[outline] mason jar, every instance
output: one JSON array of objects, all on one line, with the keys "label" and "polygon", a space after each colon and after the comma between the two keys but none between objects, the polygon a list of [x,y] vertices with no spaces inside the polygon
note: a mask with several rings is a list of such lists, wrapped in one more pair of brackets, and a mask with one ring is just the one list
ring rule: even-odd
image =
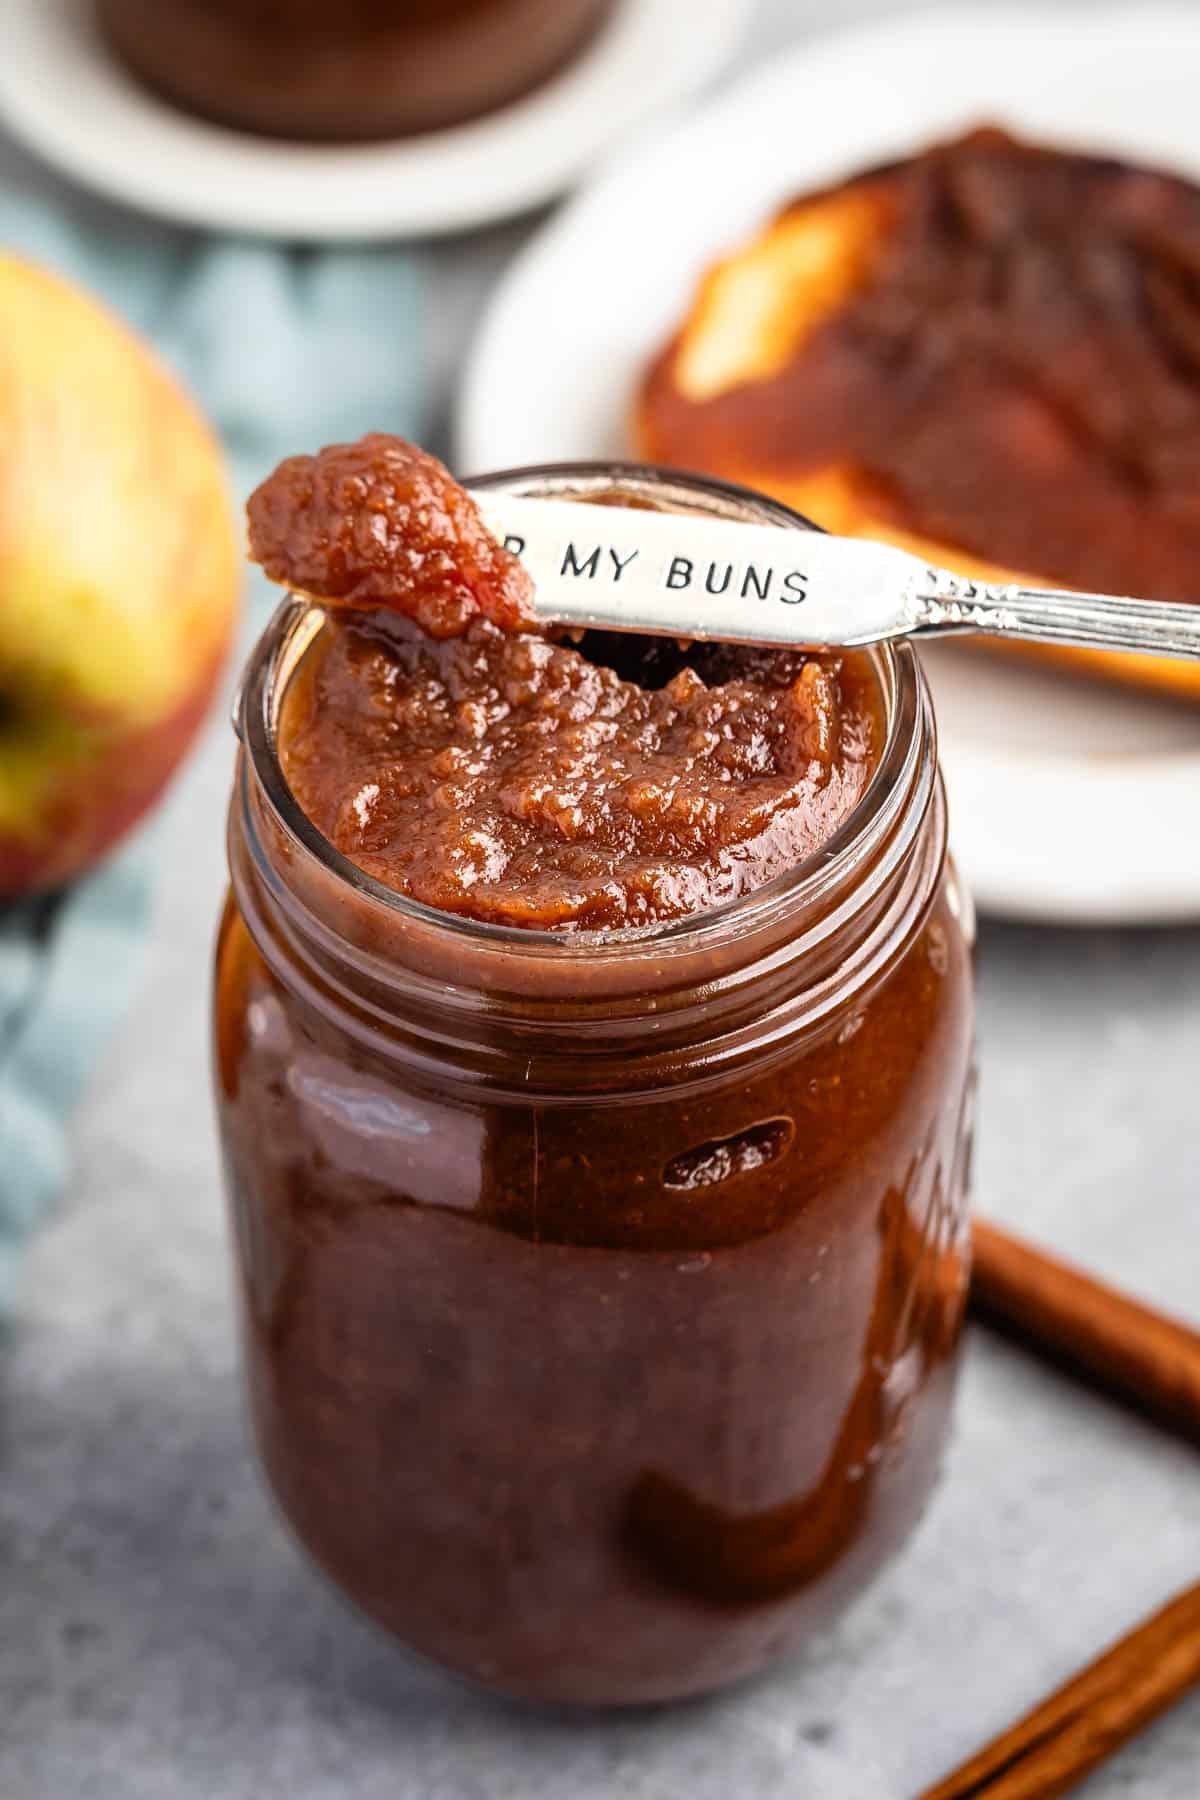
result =
[{"label": "mason jar", "polygon": [[[278,1507],[314,1560],[351,1599],[414,1649],[507,1694],[594,1704],[660,1700],[733,1682],[794,1650],[831,1619],[900,1548],[929,1499],[945,1442],[968,1272],[967,1198],[973,1058],[970,913],[950,863],[929,693],[908,646],[872,651],[887,726],[878,768],[853,814],[813,858],[755,891],[701,915],[612,935],[527,932],[436,912],[379,885],[336,851],[297,807],[282,769],[276,731],[289,680],[326,628],[319,607],[286,601],[251,656],[238,707],[240,754],[229,822],[230,891],[216,952],[215,1065],[253,1430]],[[806,523],[780,506],[713,483],[638,470],[566,467],[491,478],[513,492],[588,498],[601,486],[627,501],[796,529]]]}]

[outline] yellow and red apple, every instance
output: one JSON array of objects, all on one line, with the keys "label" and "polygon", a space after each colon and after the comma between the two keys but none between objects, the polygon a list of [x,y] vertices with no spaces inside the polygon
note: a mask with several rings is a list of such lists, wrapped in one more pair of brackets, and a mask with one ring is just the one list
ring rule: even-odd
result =
[{"label": "yellow and red apple", "polygon": [[207,710],[231,636],[240,579],[240,551],[220,450],[201,416],[137,337],[80,290],[14,257],[0,253],[0,899],[54,886],[91,864],[137,820],[163,789]]}]

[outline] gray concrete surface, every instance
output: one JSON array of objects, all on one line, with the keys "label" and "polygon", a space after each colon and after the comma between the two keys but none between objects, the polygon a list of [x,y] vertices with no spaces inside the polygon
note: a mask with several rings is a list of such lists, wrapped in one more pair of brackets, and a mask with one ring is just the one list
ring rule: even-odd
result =
[{"label": "gray concrete surface", "polygon": [[[246,1447],[237,1386],[219,1180],[210,1123],[205,1043],[209,946],[223,879],[220,834],[232,748],[219,718],[169,805],[150,964],[142,990],[75,1123],[75,1179],[34,1248],[18,1316],[0,1352],[0,1800],[744,1800],[905,1800],[1172,1590],[1200,1576],[1200,1464],[1193,1453],[978,1331],[972,1334],[953,1453],[944,1486],[911,1553],[808,1661],[728,1698],[652,1715],[571,1721],[492,1704],[408,1660],[340,1604],[303,1562],[273,1519]],[[1197,1225],[1200,1214],[1200,931],[1080,935],[989,926],[980,945],[984,1084],[977,1188],[981,1205],[1159,1303],[1199,1319]],[[1088,1800],[1193,1800],[1200,1791],[1200,1698],[1181,1707],[1089,1783]],[[444,335],[437,356],[442,408],[456,355],[488,277],[522,233],[508,229],[437,252]],[[759,23],[759,49],[803,27],[819,9],[774,0]]]}]

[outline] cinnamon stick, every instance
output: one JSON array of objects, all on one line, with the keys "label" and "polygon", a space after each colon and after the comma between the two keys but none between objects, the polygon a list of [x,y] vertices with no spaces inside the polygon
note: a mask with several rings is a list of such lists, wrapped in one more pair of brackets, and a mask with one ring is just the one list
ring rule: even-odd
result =
[{"label": "cinnamon stick", "polygon": [[1117,1396],[1193,1442],[1200,1445],[1200,1332],[1161,1314],[983,1220],[975,1220],[972,1294],[972,1309],[987,1322],[1027,1342],[1064,1367]]},{"label": "cinnamon stick", "polygon": [[1071,1791],[1099,1764],[1200,1680],[1200,1588],[1199,1584],[1174,1599],[965,1764],[920,1796],[920,1800],[1055,1800]]}]

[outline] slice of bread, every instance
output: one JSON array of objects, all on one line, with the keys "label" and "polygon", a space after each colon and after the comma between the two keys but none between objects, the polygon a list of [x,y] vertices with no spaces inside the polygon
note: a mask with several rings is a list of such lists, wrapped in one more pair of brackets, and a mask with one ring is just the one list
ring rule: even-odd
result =
[{"label": "slice of bread", "polygon": [[[702,471],[770,493],[834,532],[889,540],[956,571],[985,577],[1200,603],[1200,190],[1183,180],[1104,159],[1024,145],[986,129],[794,202],[754,239],[707,272],[677,333],[648,368],[635,401],[634,429],[639,452],[655,462]],[[1076,670],[1200,699],[1200,665],[1161,658],[1036,647],[1026,652]]]}]

